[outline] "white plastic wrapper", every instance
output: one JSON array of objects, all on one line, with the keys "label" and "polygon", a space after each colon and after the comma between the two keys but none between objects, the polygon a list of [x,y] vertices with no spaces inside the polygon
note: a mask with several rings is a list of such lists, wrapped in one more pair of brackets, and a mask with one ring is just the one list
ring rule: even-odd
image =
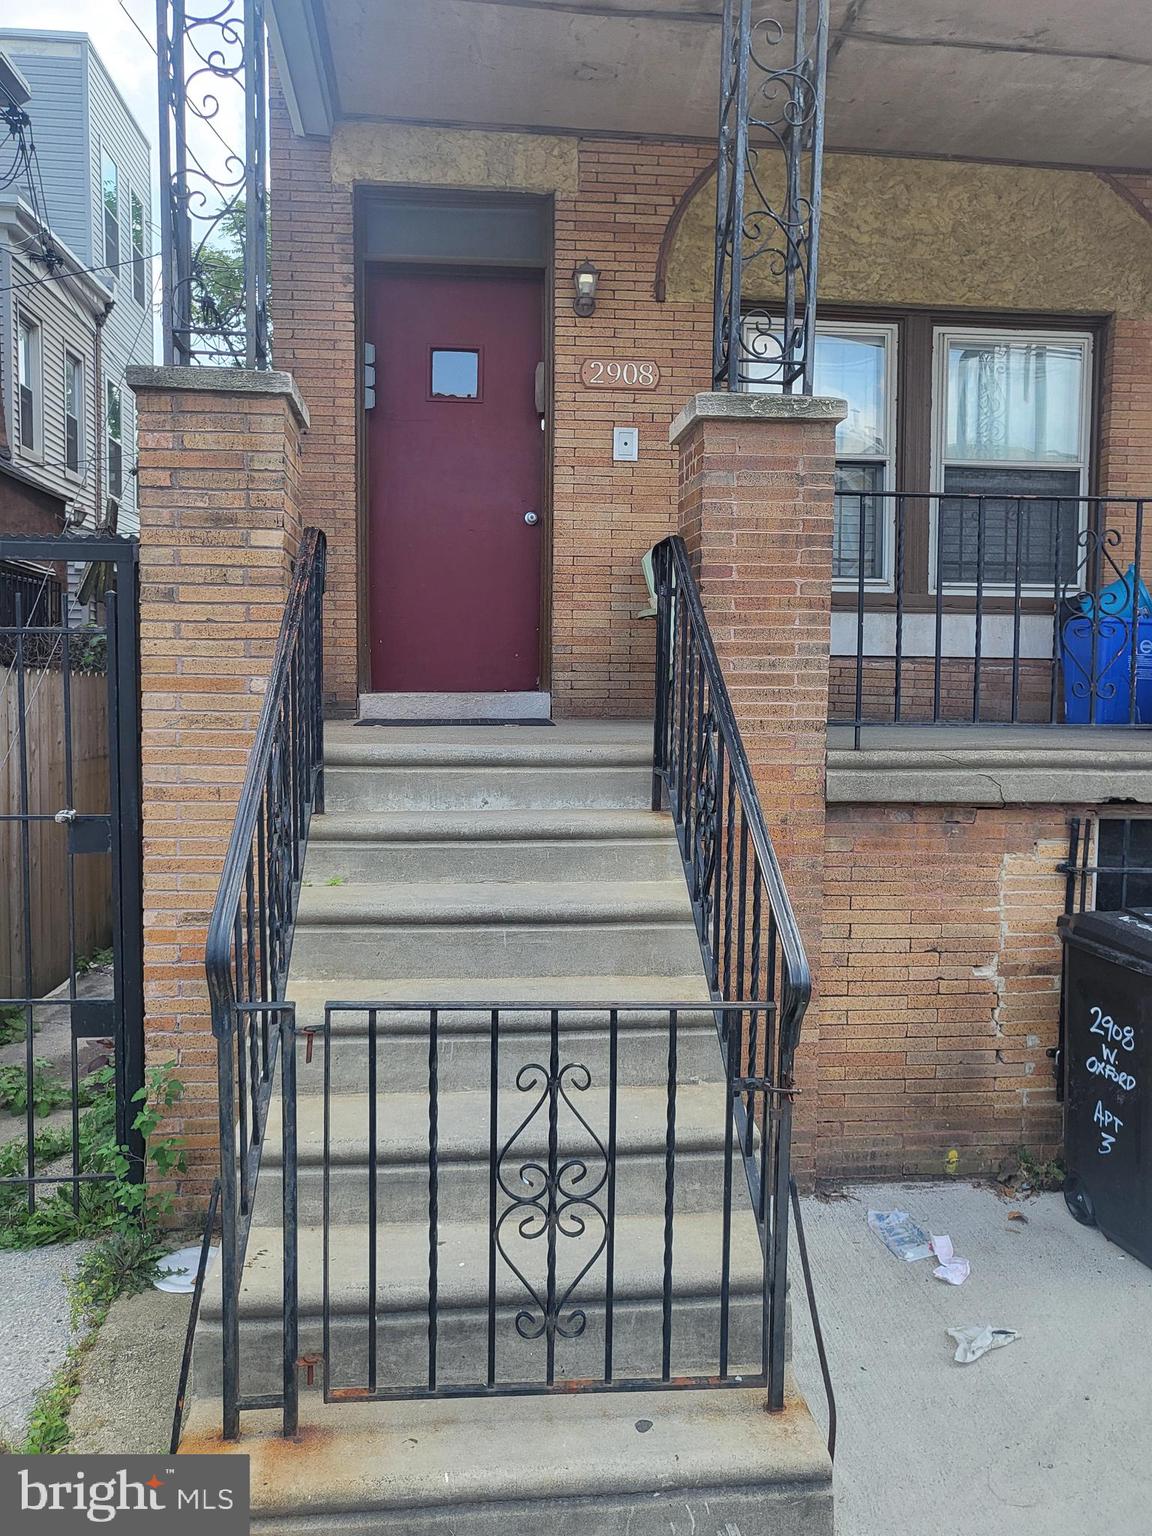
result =
[{"label": "white plastic wrapper", "polygon": [[[166,1292],[178,1294],[189,1294],[193,1293],[200,1254],[200,1244],[175,1251],[159,1260],[157,1265],[158,1277],[154,1282],[154,1288]],[[209,1251],[205,1272],[210,1270],[218,1252],[218,1247],[212,1246]]]}]

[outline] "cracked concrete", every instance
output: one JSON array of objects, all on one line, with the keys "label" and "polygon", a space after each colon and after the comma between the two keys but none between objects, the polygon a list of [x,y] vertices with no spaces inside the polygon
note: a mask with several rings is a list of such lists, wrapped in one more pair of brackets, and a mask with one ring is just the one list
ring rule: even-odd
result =
[{"label": "cracked concrete", "polygon": [[827,796],[829,803],[909,803],[1001,806],[1013,804],[1140,803],[1152,802],[1152,766],[1142,738],[1121,729],[983,725],[977,726],[889,726],[865,728],[859,750],[852,750],[852,728],[833,726],[828,731]]}]

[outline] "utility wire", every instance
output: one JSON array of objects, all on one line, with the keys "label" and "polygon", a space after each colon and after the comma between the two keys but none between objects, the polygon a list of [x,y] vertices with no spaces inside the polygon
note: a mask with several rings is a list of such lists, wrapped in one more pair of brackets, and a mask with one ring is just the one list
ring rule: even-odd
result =
[{"label": "utility wire", "polygon": [[[67,269],[40,277],[0,287],[0,293],[24,289],[69,277],[78,277],[133,265],[138,261],[149,261],[159,256],[162,252],[158,249],[153,251],[130,257],[116,263],[87,266],[73,270]],[[31,255],[30,251],[18,254]]]},{"label": "utility wire", "polygon": [[[244,160],[225,139],[211,118],[204,117],[197,113],[197,117],[213,133],[232,159],[242,164]],[[156,45],[129,10],[124,0],[118,0],[119,7],[154,55],[158,57]],[[209,176],[202,165],[189,147],[188,152],[204,176]]]}]

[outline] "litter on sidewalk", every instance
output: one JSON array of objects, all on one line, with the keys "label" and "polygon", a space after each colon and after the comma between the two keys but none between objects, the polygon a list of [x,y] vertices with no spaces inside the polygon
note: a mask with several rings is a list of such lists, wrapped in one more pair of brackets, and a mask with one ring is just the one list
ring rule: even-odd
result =
[{"label": "litter on sidewalk", "polygon": [[939,1262],[933,1271],[935,1277],[955,1286],[963,1284],[970,1274],[970,1265],[968,1260],[955,1255],[951,1238],[946,1235],[932,1235],[931,1240],[932,1250]]},{"label": "litter on sidewalk", "polygon": [[886,1212],[869,1210],[867,1214],[868,1227],[878,1235],[893,1255],[908,1262],[913,1262],[929,1257],[932,1249],[928,1234],[916,1224],[908,1213],[897,1210]]},{"label": "litter on sidewalk", "polygon": [[960,1364],[972,1363],[990,1351],[1006,1346],[1020,1337],[1019,1332],[1013,1329],[995,1328],[989,1323],[945,1330],[957,1345],[953,1359]]},{"label": "litter on sidewalk", "polygon": [[[157,1262],[157,1277],[153,1283],[155,1289],[176,1294],[191,1294],[194,1290],[201,1249],[199,1244],[175,1251]],[[210,1247],[206,1270],[210,1269],[218,1252],[217,1246]]]}]

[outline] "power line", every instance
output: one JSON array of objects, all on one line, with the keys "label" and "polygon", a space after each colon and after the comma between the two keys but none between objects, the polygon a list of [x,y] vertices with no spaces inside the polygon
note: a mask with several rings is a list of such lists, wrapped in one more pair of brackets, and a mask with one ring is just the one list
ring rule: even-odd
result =
[{"label": "power line", "polygon": [[[211,118],[204,117],[197,113],[197,117],[215,136],[227,152],[230,158],[242,164],[244,160],[225,139]],[[119,7],[153,54],[158,58],[157,47],[129,10],[124,0],[118,0]],[[212,179],[190,147],[188,153],[202,173],[210,180]]]},{"label": "power line", "polygon": [[[115,263],[89,266],[72,270],[67,269],[40,277],[0,287],[0,293],[30,288],[54,281],[60,281],[66,278],[74,278],[133,265],[138,261],[150,261],[162,254],[158,249],[151,252],[135,255]],[[33,255],[27,252],[22,254]]]}]

